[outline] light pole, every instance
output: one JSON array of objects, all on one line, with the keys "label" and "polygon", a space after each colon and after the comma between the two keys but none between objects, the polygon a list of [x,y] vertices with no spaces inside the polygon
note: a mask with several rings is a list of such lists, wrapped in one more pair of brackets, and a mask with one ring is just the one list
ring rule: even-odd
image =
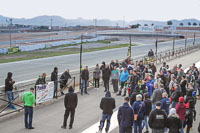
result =
[{"label": "light pole", "polygon": [[185,39],[185,50],[187,46],[187,36]]},{"label": "light pole", "polygon": [[131,35],[129,35],[130,44],[129,48],[130,56],[130,60],[131,58],[131,45],[132,47],[131,40]]},{"label": "light pole", "polygon": [[174,52],[175,42],[175,38],[173,36],[173,55],[174,57]]},{"label": "light pole", "polygon": [[196,34],[194,32],[194,38],[193,45],[195,45],[195,40]]},{"label": "light pole", "polygon": [[9,23],[10,21],[9,26],[9,34],[10,32],[9,36],[10,42],[10,48],[12,44],[12,36],[11,31],[12,19],[10,19]]},{"label": "light pole", "polygon": [[158,41],[156,36],[155,49],[156,47],[156,53],[155,51],[156,55],[155,53],[156,57],[157,57],[157,49]]},{"label": "light pole", "polygon": [[82,72],[82,46],[83,40],[82,42],[83,38],[83,35],[81,35],[81,39],[80,50],[80,79],[79,88],[81,91],[81,86],[82,80],[81,76]]}]

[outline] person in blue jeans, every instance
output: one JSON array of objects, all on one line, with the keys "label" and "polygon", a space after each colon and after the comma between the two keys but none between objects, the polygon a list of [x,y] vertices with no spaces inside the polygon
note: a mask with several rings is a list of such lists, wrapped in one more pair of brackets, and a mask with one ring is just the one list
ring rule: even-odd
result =
[{"label": "person in blue jeans", "polygon": [[110,91],[107,91],[104,98],[101,99],[100,107],[103,111],[102,118],[100,122],[99,131],[98,133],[101,133],[103,129],[105,121],[107,120],[107,124],[105,129],[106,133],[108,133],[110,126],[110,121],[113,113],[113,109],[116,107],[115,103],[115,99],[111,97],[111,95]]},{"label": "person in blue jeans", "polygon": [[87,91],[87,87],[89,78],[89,74],[88,67],[87,65],[84,70],[83,70],[81,74],[82,80],[81,94],[82,96],[83,94],[83,88],[85,88],[84,92],[85,94],[89,94]]},{"label": "person in blue jeans", "polygon": [[[11,102],[13,102],[14,99],[13,86],[15,82],[14,80],[13,82],[12,75],[14,75],[10,72],[8,72],[7,77],[5,80],[5,90],[8,96],[8,101]],[[12,104],[9,103],[9,107],[16,110],[16,107],[11,103]]]},{"label": "person in blue jeans", "polygon": [[24,103],[24,111],[25,119],[24,117],[25,124],[25,128],[28,129],[34,129],[34,127],[32,126],[33,110],[33,106],[35,103],[36,102],[34,92],[34,88],[30,88],[30,91],[29,91],[25,93],[24,94],[22,99]]},{"label": "person in blue jeans", "polygon": [[[133,123],[134,129],[134,133],[142,133],[142,122],[144,115],[144,114],[146,110],[145,111],[145,106],[144,102],[140,101],[142,100],[142,95],[140,94],[139,93],[136,97],[136,102],[134,102],[132,106],[134,114],[134,125]],[[137,119],[135,119],[135,115],[139,115],[137,117]]]}]

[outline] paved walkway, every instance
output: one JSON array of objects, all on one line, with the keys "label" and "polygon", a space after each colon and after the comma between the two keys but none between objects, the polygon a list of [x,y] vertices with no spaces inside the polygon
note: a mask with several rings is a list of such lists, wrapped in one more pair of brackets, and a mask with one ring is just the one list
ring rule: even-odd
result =
[{"label": "paved walkway", "polygon": [[[86,132],[84,133],[94,133],[98,130],[98,126],[93,132],[87,132],[87,130],[92,127],[91,126],[95,124],[98,125],[100,118],[101,120],[101,115],[102,111],[100,110],[99,105],[101,98],[105,95],[103,86],[98,91],[94,90],[93,89],[89,91],[90,95],[86,95],[82,96],[78,95],[79,101],[79,103],[76,111],[75,118],[74,126],[72,130],[66,129],[68,130],[64,130],[60,128],[63,122],[63,117],[65,109],[64,108],[63,98],[59,99],[55,103],[45,106],[38,108],[34,111],[34,116],[33,125],[35,129],[28,132],[39,133],[67,133],[65,132],[72,133],[80,133],[84,131]],[[17,117],[13,118],[0,122],[0,132],[3,133],[26,133],[27,131],[28,130],[24,129],[24,124],[23,120],[24,118],[23,114],[19,114]],[[175,64],[179,64],[179,63],[183,64],[183,68],[186,69],[190,65],[193,63],[200,61],[200,51],[198,51],[166,63],[172,67]],[[194,125],[193,129],[191,133],[197,133],[197,129],[198,123],[200,120],[200,103],[198,100],[197,105],[197,120],[194,124]],[[123,103],[123,98],[121,97],[117,97],[116,94],[112,93],[112,95],[116,100],[116,107],[115,112]],[[118,133],[118,127],[114,127],[111,133]],[[114,125],[117,123],[111,123]],[[111,93],[112,91],[112,86],[111,88]]]}]

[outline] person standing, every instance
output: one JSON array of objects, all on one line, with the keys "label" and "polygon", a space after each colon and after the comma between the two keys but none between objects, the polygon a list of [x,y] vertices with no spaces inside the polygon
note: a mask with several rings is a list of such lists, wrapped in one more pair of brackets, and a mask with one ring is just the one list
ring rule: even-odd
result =
[{"label": "person standing", "polygon": [[113,87],[114,91],[114,93],[117,93],[118,91],[118,87],[119,77],[119,73],[115,65],[113,72],[112,70],[112,74],[111,75]]},{"label": "person standing", "polygon": [[164,112],[161,108],[161,102],[157,102],[156,105],[156,109],[151,112],[150,114],[148,124],[149,122],[149,126],[152,130],[152,133],[164,133],[164,128],[166,127],[167,121],[167,116],[165,112],[165,110]]},{"label": "person standing", "polygon": [[69,69],[68,69],[61,75],[60,80],[60,85],[61,91],[61,95],[64,95],[64,92],[63,92],[65,88],[68,81],[69,78],[70,80],[71,76],[69,72]]},{"label": "person standing", "polygon": [[104,83],[105,88],[104,92],[109,91],[109,82],[111,74],[111,70],[110,70],[108,65],[106,64],[105,68],[102,73],[103,74],[103,78],[102,76]]},{"label": "person standing", "polygon": [[156,109],[155,108],[156,101],[157,102],[162,100],[162,91],[161,91],[159,87],[158,89],[158,84],[156,81],[154,84],[155,91],[154,89],[153,94],[151,98],[152,102],[152,110]]},{"label": "person standing", "polygon": [[114,110],[116,106],[115,103],[115,99],[111,97],[111,95],[110,91],[107,91],[104,98],[101,99],[100,107],[103,111],[102,118],[100,122],[99,131],[99,133],[101,133],[103,129],[105,121],[107,120],[107,124],[105,129],[106,133],[108,133],[110,127],[110,123],[111,117],[113,113],[113,108]]},{"label": "person standing", "polygon": [[144,114],[146,110],[145,105],[142,101],[142,95],[138,94],[136,97],[136,102],[134,102],[132,106],[134,114],[134,125],[133,123],[134,129],[134,133],[138,133],[139,130],[139,133],[142,133],[142,121],[144,117]]},{"label": "person standing", "polygon": [[146,93],[144,94],[144,98],[145,110],[146,110],[144,114],[144,118],[142,126],[142,130],[143,129],[145,125],[146,127],[146,132],[143,133],[149,133],[148,126],[148,121],[147,120],[152,109],[152,103],[150,99],[149,100],[149,96],[148,93]]},{"label": "person standing", "polygon": [[53,98],[57,98],[57,93],[58,79],[58,68],[56,67],[54,67],[54,70],[51,74],[51,81],[55,82],[54,83],[54,89]]},{"label": "person standing", "polygon": [[176,112],[180,118],[182,126],[181,127],[181,133],[184,133],[184,129],[183,125],[184,127],[185,116],[186,110],[186,106],[184,102],[184,97],[180,97],[179,99],[179,103],[177,104],[176,105]]},{"label": "person standing", "polygon": [[169,133],[180,133],[180,130],[182,126],[181,121],[179,117],[176,113],[176,109],[175,108],[171,108],[170,110],[169,117],[167,119],[167,126],[169,129]]},{"label": "person standing", "polygon": [[170,101],[169,98],[167,96],[167,92],[164,92],[162,95],[161,105],[161,109],[163,109],[166,113],[168,117],[169,114]]},{"label": "person standing", "polygon": [[99,84],[100,76],[101,72],[99,68],[99,65],[97,64],[95,69],[93,73],[93,76],[95,84],[95,89],[99,89]]},{"label": "person standing", "polygon": [[[12,78],[12,75],[14,75],[10,72],[8,72],[7,77],[5,80],[5,92],[6,92],[8,96],[8,100],[9,102],[13,102],[14,98],[13,90],[13,86],[15,82]],[[9,104],[9,107],[16,110],[16,108],[13,104]]]},{"label": "person standing", "polygon": [[89,76],[88,66],[86,66],[84,70],[83,70],[81,74],[82,80],[81,94],[82,96],[83,94],[83,88],[85,88],[84,92],[86,92],[84,93],[89,95],[88,91],[87,93],[87,88],[88,84]]},{"label": "person standing", "polygon": [[65,96],[64,103],[66,110],[65,109],[64,119],[63,126],[62,124],[61,128],[66,129],[67,124],[67,120],[69,116],[70,113],[70,120],[69,129],[72,129],[74,120],[75,110],[77,106],[78,102],[78,97],[76,93],[74,93],[74,90],[72,86],[70,86],[70,87],[67,94]]},{"label": "person standing", "polygon": [[132,133],[133,117],[133,111],[129,104],[129,97],[125,97],[124,100],[124,102],[123,106],[120,107],[118,113],[117,117],[119,125],[119,133]]},{"label": "person standing", "polygon": [[[30,91],[29,91],[25,93],[24,94],[22,99],[24,103],[24,111],[25,119],[24,117],[25,127],[27,129],[34,129],[33,125],[32,127],[33,112],[33,106],[35,103],[36,102],[34,92],[34,88],[30,88]],[[29,123],[28,121],[29,118]]]},{"label": "person standing", "polygon": [[150,58],[154,57],[154,53],[152,49],[150,49],[150,51],[148,53],[148,57]]},{"label": "person standing", "polygon": [[[118,94],[116,95],[120,96],[123,90],[124,89],[126,88],[124,88],[129,77],[129,74],[126,67],[125,67],[123,71],[120,75],[120,80],[121,86]],[[125,94],[122,95],[125,96]]]}]

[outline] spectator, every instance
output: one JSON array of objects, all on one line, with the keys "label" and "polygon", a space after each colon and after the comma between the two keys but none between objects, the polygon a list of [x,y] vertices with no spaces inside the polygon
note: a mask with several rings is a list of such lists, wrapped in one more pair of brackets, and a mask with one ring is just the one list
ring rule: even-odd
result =
[{"label": "spectator", "polygon": [[116,107],[115,103],[115,99],[111,97],[111,95],[110,91],[107,91],[105,97],[101,99],[100,107],[103,111],[102,118],[100,122],[99,131],[99,133],[101,133],[103,129],[105,121],[106,120],[107,120],[107,124],[105,129],[106,133],[108,133],[110,127],[110,123],[111,117],[113,113],[113,109]]},{"label": "spectator", "polygon": [[111,70],[110,70],[108,65],[106,63],[106,66],[102,73],[103,73],[103,77],[102,77],[104,82],[105,90],[104,92],[109,91],[109,82],[111,74]]},{"label": "spectator", "polygon": [[138,133],[139,130],[139,133],[142,133],[142,121],[144,117],[144,114],[146,110],[145,105],[142,101],[142,95],[138,94],[136,97],[136,102],[134,102],[132,106],[134,114],[134,126],[133,124],[134,128],[134,133]]},{"label": "spectator", "polygon": [[111,78],[112,76],[112,81],[114,93],[117,93],[118,91],[118,87],[119,77],[119,73],[115,65],[113,72],[112,70]]},{"label": "spectator", "polygon": [[125,68],[127,67],[127,64],[124,59],[122,62],[122,67]]},{"label": "spectator", "polygon": [[151,62],[150,67],[151,71],[152,69],[153,79],[155,78],[155,74],[157,71],[156,67],[153,62]]},{"label": "spectator", "polygon": [[161,106],[161,110],[162,108],[166,113],[167,117],[169,114],[170,101],[169,98],[167,97],[167,93],[165,92],[163,93],[162,94]]},{"label": "spectator", "polygon": [[[139,94],[143,96],[142,93],[141,94],[139,89],[135,89],[132,94],[130,98],[130,105],[134,105],[133,104],[136,100],[136,96]],[[143,102],[143,98],[142,96],[142,100]]]},{"label": "spectator", "polygon": [[76,93],[74,93],[74,88],[73,90],[72,86],[70,86],[69,91],[65,96],[64,103],[66,109],[65,112],[63,126],[62,124],[61,128],[66,129],[67,124],[67,120],[69,116],[70,113],[70,120],[69,129],[72,129],[74,120],[75,110],[77,106],[78,102],[78,98]]},{"label": "spectator", "polygon": [[162,97],[162,93],[160,89],[159,87],[158,89],[158,83],[154,83],[154,85],[155,91],[154,89],[153,94],[151,98],[152,102],[152,110],[156,109],[155,108],[155,106],[156,102],[161,101]]},{"label": "spectator", "polygon": [[143,133],[149,133],[148,126],[148,121],[147,120],[152,109],[152,103],[150,99],[149,98],[149,97],[148,93],[145,93],[144,95],[144,99],[145,109],[144,118],[142,126],[142,130],[143,129],[145,125],[146,129],[146,132]]},{"label": "spectator", "polygon": [[170,110],[169,117],[167,119],[167,126],[169,129],[169,133],[180,133],[180,130],[182,126],[181,121],[179,117],[176,113],[176,109],[175,108],[171,108]]},{"label": "spectator", "polygon": [[130,80],[130,84],[131,90],[130,94],[132,94],[134,90],[135,90],[139,80],[139,76],[137,75],[136,70],[133,70],[133,75]]},{"label": "spectator", "polygon": [[71,78],[71,76],[69,72],[69,69],[67,69],[61,76],[60,78],[60,82],[61,94],[64,95],[64,92],[63,92],[65,88],[69,78]]},{"label": "spectator", "polygon": [[[25,93],[24,94],[22,99],[24,103],[24,110],[25,120],[24,118],[25,122],[25,128],[28,129],[34,129],[34,127],[32,126],[33,110],[33,106],[35,103],[36,102],[34,92],[34,88],[30,88],[30,91],[29,91]],[[29,118],[29,123],[28,121]]]},{"label": "spectator", "polygon": [[36,82],[36,85],[45,84],[46,84],[46,73],[43,73],[41,77],[40,75]]},{"label": "spectator", "polygon": [[118,60],[117,59],[114,65],[114,67],[115,65],[117,69],[119,66]]},{"label": "spectator", "polygon": [[99,87],[99,83],[100,77],[101,72],[99,68],[99,65],[97,64],[95,69],[93,73],[94,83],[95,81],[95,89],[97,89],[98,91]]},{"label": "spectator", "polygon": [[150,49],[149,53],[148,51],[148,56],[149,58],[154,56],[154,53],[152,49]]},{"label": "spectator", "polygon": [[177,103],[178,103],[179,99],[182,95],[181,90],[178,84],[173,85],[175,86],[175,90],[172,94],[172,108],[175,108]]},{"label": "spectator", "polygon": [[151,97],[154,90],[154,80],[152,78],[154,77],[150,76],[149,75],[149,80],[147,80],[146,87],[147,87],[149,96]]},{"label": "spectator", "polygon": [[181,121],[182,126],[181,127],[181,133],[184,133],[184,129],[183,128],[185,127],[183,127],[185,119],[186,107],[185,103],[184,102],[184,97],[180,97],[179,99],[179,103],[177,104],[176,105],[176,112],[178,115]]},{"label": "spectator", "polygon": [[53,98],[57,98],[57,93],[58,79],[58,68],[56,67],[54,67],[54,70],[51,74],[51,81],[55,82],[54,83],[54,89]]},{"label": "spectator", "polygon": [[127,97],[124,98],[124,102],[123,106],[120,107],[118,112],[117,119],[118,117],[119,129],[119,133],[132,133],[133,117],[133,111],[131,107],[130,108],[128,101],[129,103],[129,98]]},{"label": "spectator", "polygon": [[148,124],[149,122],[149,126],[152,130],[152,133],[164,133],[164,128],[166,127],[167,121],[167,116],[165,112],[165,110],[164,112],[161,108],[161,104],[162,103],[158,102],[156,104],[156,109],[151,112],[150,114]]},{"label": "spectator", "polygon": [[[128,74],[127,68],[124,68],[123,72],[120,74],[120,79],[121,85],[118,95],[117,93],[118,96],[122,94],[121,93],[123,90],[129,77],[129,72]],[[122,95],[125,96],[125,95],[126,94]]]},{"label": "spectator", "polygon": [[84,93],[89,95],[88,91],[87,93],[87,88],[88,84],[89,76],[88,66],[86,66],[84,70],[83,70],[81,74],[82,80],[81,94],[82,96],[83,94],[83,88],[85,88]]},{"label": "spectator", "polygon": [[182,95],[185,96],[186,94],[186,86],[187,82],[186,77],[187,76],[183,75],[180,83]]},{"label": "spectator", "polygon": [[[9,102],[13,102],[14,99],[13,86],[15,83],[16,82],[12,79],[12,75],[14,75],[10,72],[8,72],[7,77],[5,80],[5,92],[6,92],[8,96],[8,100]],[[9,107],[16,110],[16,108],[12,103],[8,105],[10,106]]]}]

